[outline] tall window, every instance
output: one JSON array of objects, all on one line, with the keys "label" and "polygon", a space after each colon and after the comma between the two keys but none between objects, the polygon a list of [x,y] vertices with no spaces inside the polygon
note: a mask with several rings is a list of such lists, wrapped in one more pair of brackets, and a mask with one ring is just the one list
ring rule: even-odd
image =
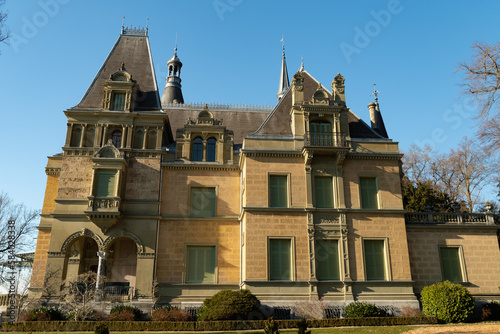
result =
[{"label": "tall window", "polygon": [[384,240],[364,240],[364,254],[365,264],[366,280],[387,280],[386,273],[385,248],[385,244]]},{"label": "tall window", "polygon": [[145,134],[144,131],[145,130],[139,129],[135,131],[134,135],[134,139],[133,148],[137,149],[141,149],[143,148],[144,134]]},{"label": "tall window", "polygon": [[156,149],[156,135],[157,135],[156,131],[150,130],[147,134],[147,148],[150,149]]},{"label": "tall window", "polygon": [[97,197],[112,197],[116,194],[114,194],[115,183],[116,171],[110,170],[97,170],[97,187],[95,195]]},{"label": "tall window", "polygon": [[214,187],[191,187],[190,210],[191,216],[196,217],[215,217],[216,192]]},{"label": "tall window", "polygon": [[203,142],[202,138],[198,137],[193,140],[192,153],[192,161],[202,161],[203,159]]},{"label": "tall window", "polygon": [[333,146],[333,139],[332,126],[330,122],[324,121],[312,121],[310,124],[310,135],[311,145],[316,146]]},{"label": "tall window", "polygon": [[285,175],[269,175],[269,207],[288,207],[288,177]]},{"label": "tall window", "polygon": [[317,278],[320,280],[340,280],[339,255],[339,251],[338,240],[317,240],[316,245],[316,264]]},{"label": "tall window", "polygon": [[366,209],[378,209],[378,192],[376,178],[374,177],[361,177],[360,180],[361,207],[361,208]]},{"label": "tall window", "polygon": [[462,267],[460,257],[460,247],[440,247],[440,255],[442,271],[442,276],[443,280],[448,280],[454,282],[464,282],[462,271]]},{"label": "tall window", "polygon": [[216,253],[215,246],[187,246],[186,273],[186,283],[215,283],[215,273]]},{"label": "tall window", "polygon": [[75,125],[72,130],[71,137],[70,146],[73,147],[78,147],[80,146],[81,136],[81,132],[82,130],[80,126]]},{"label": "tall window", "polygon": [[292,274],[291,239],[269,239],[269,280],[292,280]]},{"label": "tall window", "polygon": [[207,141],[207,150],[206,161],[213,162],[217,161],[216,160],[216,139],[214,138],[209,138]]},{"label": "tall window", "polygon": [[315,199],[317,208],[334,208],[333,197],[333,181],[332,177],[314,177],[315,185]]},{"label": "tall window", "polygon": [[124,93],[114,93],[113,95],[112,110],[117,111],[124,111],[125,107],[125,98],[126,94]]},{"label": "tall window", "polygon": [[117,148],[121,148],[122,132],[118,130],[112,133],[112,139],[113,145]]},{"label": "tall window", "polygon": [[85,135],[85,141],[84,146],[87,147],[92,147],[94,146],[95,134],[95,128],[92,126],[88,126],[90,127],[87,127]]}]

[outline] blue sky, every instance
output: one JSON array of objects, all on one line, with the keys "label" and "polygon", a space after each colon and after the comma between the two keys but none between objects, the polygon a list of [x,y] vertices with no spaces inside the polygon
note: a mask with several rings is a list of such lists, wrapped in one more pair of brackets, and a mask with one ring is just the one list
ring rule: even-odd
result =
[{"label": "blue sky", "polygon": [[161,91],[165,83],[166,63],[173,53],[176,32],[178,36],[178,54],[184,65],[181,73],[184,99],[190,102],[209,102],[243,104],[272,105],[276,103],[281,60],[281,35],[285,36],[286,54],[290,76],[300,67],[300,58],[304,58],[305,69],[328,88],[338,71],[346,78],[346,96],[348,106],[365,121],[369,121],[367,104],[372,101],[373,82],[377,84],[381,108],[389,136],[405,151],[412,144],[431,144],[443,153],[456,145],[463,135],[474,136],[474,106],[459,99],[460,76],[455,74],[458,63],[470,59],[470,46],[476,41],[498,43],[500,2],[496,1],[467,2],[463,1],[290,1],[231,0],[181,1],[8,0],[4,6],[9,12],[7,25],[11,33],[10,45],[0,44],[0,107],[2,118],[0,125],[1,147],[0,188],[15,200],[33,208],[41,208],[44,194],[46,157],[61,152],[66,132],[66,121],[63,111],[79,102],[119,35],[124,15],[126,26],[144,26],[149,17],[149,36],[158,83]]}]

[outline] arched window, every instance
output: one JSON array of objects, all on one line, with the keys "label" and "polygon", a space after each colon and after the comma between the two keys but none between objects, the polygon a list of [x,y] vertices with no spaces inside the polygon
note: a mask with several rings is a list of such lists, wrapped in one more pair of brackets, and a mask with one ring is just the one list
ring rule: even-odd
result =
[{"label": "arched window", "polygon": [[206,161],[213,162],[217,161],[216,160],[216,142],[217,142],[215,138],[209,138],[207,141],[207,150]]},{"label": "arched window", "polygon": [[203,159],[203,142],[202,138],[198,137],[193,140],[192,155],[192,161],[202,161]]},{"label": "arched window", "polygon": [[72,147],[78,147],[80,146],[81,136],[81,132],[82,130],[80,126],[74,126],[72,130],[70,145]]},{"label": "arched window", "polygon": [[122,132],[118,130],[112,133],[112,140],[113,144],[116,148],[120,148],[121,146]]},{"label": "arched window", "polygon": [[332,126],[330,122],[324,121],[311,121],[310,124],[310,141],[312,146],[333,146],[333,137]]}]

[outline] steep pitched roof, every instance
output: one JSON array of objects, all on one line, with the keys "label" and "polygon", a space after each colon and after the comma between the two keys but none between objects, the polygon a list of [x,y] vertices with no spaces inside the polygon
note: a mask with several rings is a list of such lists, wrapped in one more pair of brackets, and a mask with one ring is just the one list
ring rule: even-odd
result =
[{"label": "steep pitched roof", "polygon": [[102,85],[105,80],[109,79],[110,75],[119,69],[122,63],[125,65],[126,71],[132,75],[132,79],[136,81],[139,86],[134,111],[160,111],[161,107],[153,65],[147,34],[121,34],[88,89],[84,96],[76,108],[93,109],[102,109],[103,87]]},{"label": "steep pitched roof", "polygon": [[[285,95],[278,103],[274,109],[269,115],[265,121],[253,135],[265,135],[288,136],[292,136],[291,125],[291,118],[290,111],[292,107],[292,93],[290,87]],[[348,114],[349,130],[351,138],[383,138],[355,114],[349,109]],[[304,99],[308,100],[312,99],[313,93],[317,90],[319,82],[306,71],[305,70],[301,70],[304,80]],[[328,92],[329,98],[332,97],[330,92]]]}]

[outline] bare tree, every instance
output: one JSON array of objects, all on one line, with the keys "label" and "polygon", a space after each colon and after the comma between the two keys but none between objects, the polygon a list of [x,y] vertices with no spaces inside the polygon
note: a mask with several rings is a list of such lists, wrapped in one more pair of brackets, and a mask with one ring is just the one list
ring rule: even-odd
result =
[{"label": "bare tree", "polygon": [[96,301],[96,297],[98,297],[98,291],[96,291],[96,284],[99,279],[103,280],[103,276],[99,278],[94,272],[87,272],[77,276],[75,279],[64,281],[64,288],[61,293],[61,302],[65,309],[70,310],[74,321],[84,321],[95,313]]},{"label": "bare tree", "polygon": [[[8,260],[12,261],[16,259],[12,258],[14,254],[32,249],[36,218],[39,216],[39,211],[26,208],[23,204],[14,204],[9,196],[4,193],[0,193],[0,261],[5,262]],[[4,275],[0,275],[0,283],[4,282]],[[0,270],[4,270],[5,266],[2,266]]]},{"label": "bare tree", "polygon": [[488,120],[492,108],[496,109],[496,115],[500,110],[500,106],[496,103],[499,97],[500,81],[500,70],[499,66],[500,54],[500,42],[494,45],[490,45],[486,43],[474,43],[472,47],[472,61],[469,63],[461,63],[458,68],[459,72],[463,73],[464,77],[464,82],[461,86],[463,87],[463,94],[470,97],[476,102],[479,107],[478,117],[483,120]]},{"label": "bare tree", "polygon": [[[0,11],[0,42],[4,42],[8,39],[9,35],[9,34],[6,28],[5,27],[5,22],[7,18],[7,15],[8,13],[4,11]],[[0,7],[1,7],[5,4],[5,0],[0,0]]]},{"label": "bare tree", "polygon": [[410,148],[404,155],[403,160],[403,171],[406,177],[413,183],[425,183],[432,180],[431,167],[436,153],[431,146],[427,145],[422,148],[414,144]]},{"label": "bare tree", "polygon": [[454,173],[452,181],[460,196],[467,204],[468,210],[472,212],[481,199],[481,192],[486,185],[494,183],[494,176],[496,164],[491,155],[475,141],[464,137],[459,144],[457,149],[452,149],[448,157],[448,162]]}]

